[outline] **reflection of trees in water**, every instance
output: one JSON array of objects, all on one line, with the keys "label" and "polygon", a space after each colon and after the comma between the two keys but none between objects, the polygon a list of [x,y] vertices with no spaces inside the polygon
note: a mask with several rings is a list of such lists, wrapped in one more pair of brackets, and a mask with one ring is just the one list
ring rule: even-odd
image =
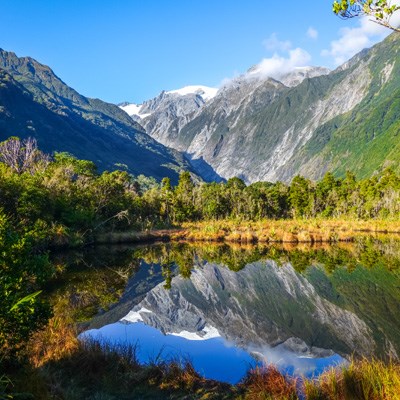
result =
[{"label": "reflection of trees in water", "polygon": [[171,243],[145,246],[134,251],[134,256],[143,259],[150,264],[154,263],[166,266],[172,263],[178,265],[180,275],[186,278],[190,277],[191,270],[205,261],[224,265],[234,271],[239,271],[248,264],[257,261],[270,259],[275,261],[279,266],[289,262],[298,272],[303,272],[313,265],[321,265],[329,274],[339,267],[346,267],[348,271],[352,271],[359,265],[368,268],[380,265],[392,270],[400,269],[400,241],[395,238],[380,238],[366,237],[357,239],[354,243],[339,243],[332,245],[323,244],[319,245],[307,245],[303,244],[295,245],[251,246],[233,245],[213,243]]},{"label": "reflection of trees in water", "polygon": [[91,249],[61,253],[54,255],[52,262],[56,265],[64,265],[65,272],[61,278],[52,282],[49,288],[51,297],[56,304],[59,298],[67,299],[75,321],[80,322],[86,321],[98,313],[104,312],[119,300],[125,289],[129,279],[138,269],[140,261],[132,256],[132,249],[124,248],[97,247]]}]

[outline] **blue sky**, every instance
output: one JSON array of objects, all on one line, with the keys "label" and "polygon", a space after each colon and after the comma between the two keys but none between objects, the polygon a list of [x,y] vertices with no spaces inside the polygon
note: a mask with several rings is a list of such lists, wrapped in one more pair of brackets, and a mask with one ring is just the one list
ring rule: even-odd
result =
[{"label": "blue sky", "polygon": [[244,72],[253,65],[261,63],[272,71],[282,65],[320,65],[333,68],[361,49],[381,40],[389,31],[363,19],[343,21],[331,13],[331,0],[307,2],[313,6],[306,10],[300,1],[236,0],[153,0],[1,0],[0,48],[14,52],[19,56],[28,55],[51,67],[60,78],[84,95],[116,103],[127,100],[138,103],[156,95],[163,89],[170,90],[193,84],[218,86],[225,80]]}]

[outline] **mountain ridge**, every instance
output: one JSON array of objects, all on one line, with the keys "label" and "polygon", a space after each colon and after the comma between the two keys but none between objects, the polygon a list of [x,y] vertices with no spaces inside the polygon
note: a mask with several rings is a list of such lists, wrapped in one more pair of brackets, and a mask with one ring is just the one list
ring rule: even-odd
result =
[{"label": "mountain ridge", "polygon": [[46,152],[67,151],[78,157],[94,161],[102,169],[116,169],[116,165],[126,165],[127,170],[136,175],[143,174],[152,176],[160,180],[166,176],[177,182],[179,172],[191,167],[180,153],[172,149],[167,148],[148,136],[142,126],[133,120],[116,105],[99,100],[87,98],[65,84],[50,68],[29,57],[18,57],[13,53],[0,49],[0,69],[1,73],[0,88],[0,138],[3,140],[10,136],[19,136],[23,138],[30,136],[37,138],[40,147]]}]

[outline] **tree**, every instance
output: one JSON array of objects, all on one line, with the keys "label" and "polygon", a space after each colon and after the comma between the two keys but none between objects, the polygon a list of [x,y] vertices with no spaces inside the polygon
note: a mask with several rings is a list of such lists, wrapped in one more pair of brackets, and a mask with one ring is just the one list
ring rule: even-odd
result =
[{"label": "tree", "polygon": [[292,209],[292,214],[294,218],[305,216],[309,216],[310,201],[312,194],[311,182],[303,177],[298,175],[293,178],[290,186],[289,193],[289,198]]},{"label": "tree", "polygon": [[314,207],[316,213],[322,213],[323,216],[327,217],[332,215],[338,202],[338,197],[337,193],[338,183],[335,179],[332,173],[327,172],[321,180],[316,184],[315,195],[314,197],[315,201]]},{"label": "tree", "polygon": [[46,167],[49,162],[49,157],[40,151],[38,148],[36,139],[30,138],[21,141],[18,137],[11,137],[7,140],[0,143],[0,161],[8,165],[15,173],[20,174],[27,172],[33,174],[39,170]]},{"label": "tree", "polygon": [[168,225],[170,224],[170,214],[172,206],[173,200],[173,192],[170,180],[170,178],[166,177],[165,176],[162,180],[161,185],[161,190],[162,204],[161,213],[165,218]]},{"label": "tree", "polygon": [[400,32],[400,28],[394,26],[390,24],[390,19],[396,11],[400,10],[400,6],[396,4],[390,4],[394,2],[387,0],[339,0],[341,1],[335,0],[333,4],[333,12],[342,18],[346,19],[364,15],[373,17],[373,21],[397,32]]},{"label": "tree", "polygon": [[244,181],[237,177],[233,177],[228,180],[225,186],[225,191],[228,202],[228,206],[232,217],[238,217],[244,214],[243,209],[245,202],[243,198],[243,191],[246,187]]},{"label": "tree", "polygon": [[175,212],[174,219],[178,222],[186,221],[191,220],[195,217],[195,211],[193,197],[194,189],[194,185],[191,179],[190,173],[186,171],[180,174],[178,184],[175,189],[174,193],[175,197],[174,212]]}]

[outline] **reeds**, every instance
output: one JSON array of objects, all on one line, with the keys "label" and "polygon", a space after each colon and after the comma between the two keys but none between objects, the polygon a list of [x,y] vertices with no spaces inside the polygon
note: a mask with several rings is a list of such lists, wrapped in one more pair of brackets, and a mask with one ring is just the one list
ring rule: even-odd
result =
[{"label": "reeds", "polygon": [[206,221],[191,223],[183,223],[182,231],[178,231],[171,235],[170,239],[197,241],[221,241],[241,243],[319,243],[352,242],[358,237],[367,234],[391,233],[396,234],[400,233],[400,221],[380,221],[374,220],[366,221],[356,220],[318,219],[284,220],[240,221],[226,220]]},{"label": "reeds", "polygon": [[297,400],[298,398],[296,388],[296,380],[292,378],[288,378],[278,371],[276,367],[272,365],[258,367],[250,370],[240,386],[241,386],[244,393],[244,398],[250,400],[259,400],[263,399],[280,400]]},{"label": "reeds", "polygon": [[345,366],[341,369],[331,369],[316,379],[312,380],[306,380],[304,383],[304,393],[307,400],[392,400],[400,400],[400,365],[390,362],[386,364],[381,361],[364,359],[359,361],[352,361],[349,365]]}]

